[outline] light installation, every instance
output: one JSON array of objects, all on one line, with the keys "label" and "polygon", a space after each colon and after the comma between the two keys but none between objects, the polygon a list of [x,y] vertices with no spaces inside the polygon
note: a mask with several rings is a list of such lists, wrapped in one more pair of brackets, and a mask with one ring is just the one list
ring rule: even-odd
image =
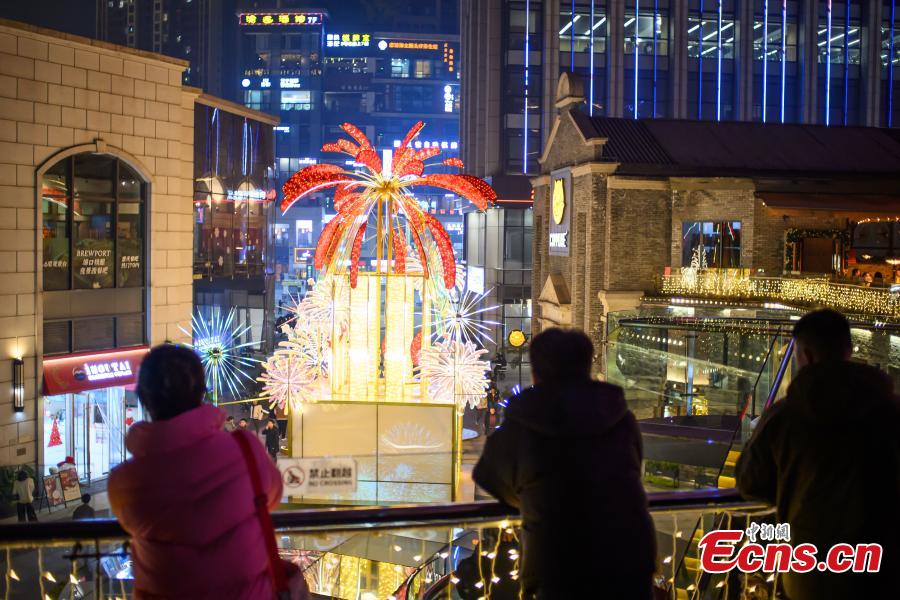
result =
[{"label": "light installation", "polygon": [[[325,401],[354,402],[448,402],[446,393],[435,399],[429,375],[416,368],[413,354],[426,356],[433,344],[458,343],[463,347],[452,354],[465,360],[444,361],[444,376],[467,378],[464,385],[452,387],[470,393],[484,378],[489,366],[469,359],[480,354],[475,342],[489,339],[491,321],[481,321],[483,295],[457,291],[457,267],[449,235],[438,220],[421,207],[412,190],[422,185],[453,191],[483,211],[497,198],[492,188],[480,178],[460,173],[425,173],[430,166],[458,169],[464,166],[458,158],[440,159],[441,149],[438,145],[416,149],[415,140],[425,125],[418,121],[391,153],[379,154],[363,132],[348,122],[341,127],[350,136],[324,145],[322,151],[347,154],[359,168],[355,171],[327,163],[306,166],[284,184],[283,212],[312,193],[333,189],[336,214],[323,229],[314,253],[314,264],[321,276],[314,290],[292,310],[296,321],[282,329],[287,338],[264,366],[263,393],[272,404],[299,411],[304,403]],[[363,254],[376,259],[363,262]]]},{"label": "light installation", "polygon": [[256,365],[255,361],[243,356],[241,350],[254,344],[253,341],[240,342],[250,332],[250,326],[241,325],[238,321],[236,309],[232,307],[223,319],[220,309],[215,306],[208,320],[198,313],[192,315],[191,332],[179,327],[185,334],[191,336],[192,342],[189,346],[199,355],[205,371],[207,387],[212,397],[213,404],[217,405],[219,396],[226,392],[236,397],[246,383],[254,381],[246,371]]}]

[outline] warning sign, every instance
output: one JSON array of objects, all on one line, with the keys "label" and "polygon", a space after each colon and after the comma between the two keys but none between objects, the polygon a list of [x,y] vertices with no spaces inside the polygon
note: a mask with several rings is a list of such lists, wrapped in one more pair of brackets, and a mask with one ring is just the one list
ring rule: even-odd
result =
[{"label": "warning sign", "polygon": [[350,458],[279,458],[278,467],[281,473],[285,496],[299,496],[308,494],[337,493],[353,492],[356,490],[357,472],[356,460]]}]

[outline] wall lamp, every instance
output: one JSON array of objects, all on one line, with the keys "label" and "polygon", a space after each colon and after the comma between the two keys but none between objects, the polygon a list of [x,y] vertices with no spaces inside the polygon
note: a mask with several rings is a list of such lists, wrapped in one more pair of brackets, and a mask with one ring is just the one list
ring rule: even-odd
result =
[{"label": "wall lamp", "polygon": [[24,412],[25,408],[25,393],[24,362],[20,357],[12,360],[12,390],[13,406],[14,412]]}]

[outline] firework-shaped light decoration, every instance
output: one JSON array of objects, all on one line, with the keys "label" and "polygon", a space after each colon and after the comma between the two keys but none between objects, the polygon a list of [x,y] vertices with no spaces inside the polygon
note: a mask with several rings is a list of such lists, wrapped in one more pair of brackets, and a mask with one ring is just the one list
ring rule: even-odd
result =
[{"label": "firework-shaped light decoration", "polygon": [[316,376],[313,370],[308,368],[306,357],[291,349],[278,349],[263,365],[263,371],[258,379],[263,385],[261,396],[268,399],[272,408],[278,407],[283,410],[287,408],[298,409],[301,403],[308,397],[309,389],[316,382]]},{"label": "firework-shaped light decoration", "polygon": [[445,336],[457,341],[478,343],[479,339],[487,341],[493,341],[493,330],[491,326],[500,326],[499,322],[482,319],[480,315],[499,309],[498,305],[481,307],[482,303],[492,290],[479,294],[468,290],[457,294],[451,293],[442,306],[438,306],[435,311],[435,336]]},{"label": "firework-shaped light decoration", "polygon": [[420,363],[421,377],[427,378],[429,395],[436,401],[442,403],[455,403],[461,413],[467,405],[474,408],[486,392],[488,385],[486,373],[490,368],[489,362],[482,358],[488,351],[476,347],[473,343],[444,338],[422,350]]},{"label": "firework-shaped light decoration", "polygon": [[247,381],[252,383],[253,379],[245,370],[256,365],[255,361],[241,355],[241,349],[256,344],[252,341],[240,342],[249,331],[251,327],[240,325],[237,321],[237,311],[232,307],[224,318],[218,308],[214,308],[208,321],[196,313],[192,316],[191,332],[179,327],[186,334],[191,336],[192,342],[189,346],[198,354],[205,370],[207,387],[212,395],[213,403],[217,405],[220,394],[228,392],[233,396],[237,396]]},{"label": "firework-shaped light decoration", "polygon": [[[294,174],[283,186],[284,198],[280,209],[285,212],[296,202],[312,192],[335,187],[334,203],[337,214],[323,229],[314,256],[314,264],[317,269],[333,264],[338,253],[350,251],[350,284],[355,287],[359,265],[359,258],[369,216],[378,209],[382,210],[389,224],[378,230],[382,237],[375,242],[392,252],[394,273],[404,273],[407,245],[404,239],[399,239],[404,229],[404,221],[409,228],[412,244],[423,267],[425,277],[429,276],[429,249],[436,247],[444,285],[448,290],[455,286],[456,266],[450,237],[437,219],[421,208],[409,189],[418,186],[438,187],[457,193],[483,211],[497,198],[494,190],[480,178],[471,175],[441,173],[425,174],[426,160],[439,156],[441,149],[435,145],[419,150],[409,147],[425,125],[420,121],[413,126],[393,153],[390,168],[384,169],[378,153],[364,133],[351,123],[343,123],[342,128],[353,140],[341,139],[323,146],[322,151],[348,154],[355,162],[365,166],[366,171],[357,172],[345,170],[342,166],[330,164],[311,165]],[[462,169],[463,163],[457,158],[448,158],[436,164]]]}]

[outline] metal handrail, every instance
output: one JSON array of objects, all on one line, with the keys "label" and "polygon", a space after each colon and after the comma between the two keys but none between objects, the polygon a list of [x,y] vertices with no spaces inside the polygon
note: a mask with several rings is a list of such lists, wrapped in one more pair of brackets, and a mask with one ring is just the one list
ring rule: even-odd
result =
[{"label": "metal handrail", "polygon": [[[398,529],[465,524],[470,525],[507,519],[519,519],[518,512],[513,508],[498,502],[473,502],[466,503],[379,507],[314,509],[272,512],[272,520],[276,531],[312,532]],[[0,526],[0,548],[27,547],[38,545],[64,545],[75,542],[104,540],[111,541],[128,539],[128,534],[115,519],[93,519],[89,520],[26,523]],[[714,507],[726,509],[752,509],[762,504],[744,501],[735,489],[702,489],[679,492],[661,492],[647,494],[650,512],[666,512],[680,510],[702,510]]]},{"label": "metal handrail", "polygon": [[795,339],[792,337],[789,342],[778,370],[776,373],[763,410],[763,414],[768,410],[775,401],[788,367],[790,365],[795,347]]}]

